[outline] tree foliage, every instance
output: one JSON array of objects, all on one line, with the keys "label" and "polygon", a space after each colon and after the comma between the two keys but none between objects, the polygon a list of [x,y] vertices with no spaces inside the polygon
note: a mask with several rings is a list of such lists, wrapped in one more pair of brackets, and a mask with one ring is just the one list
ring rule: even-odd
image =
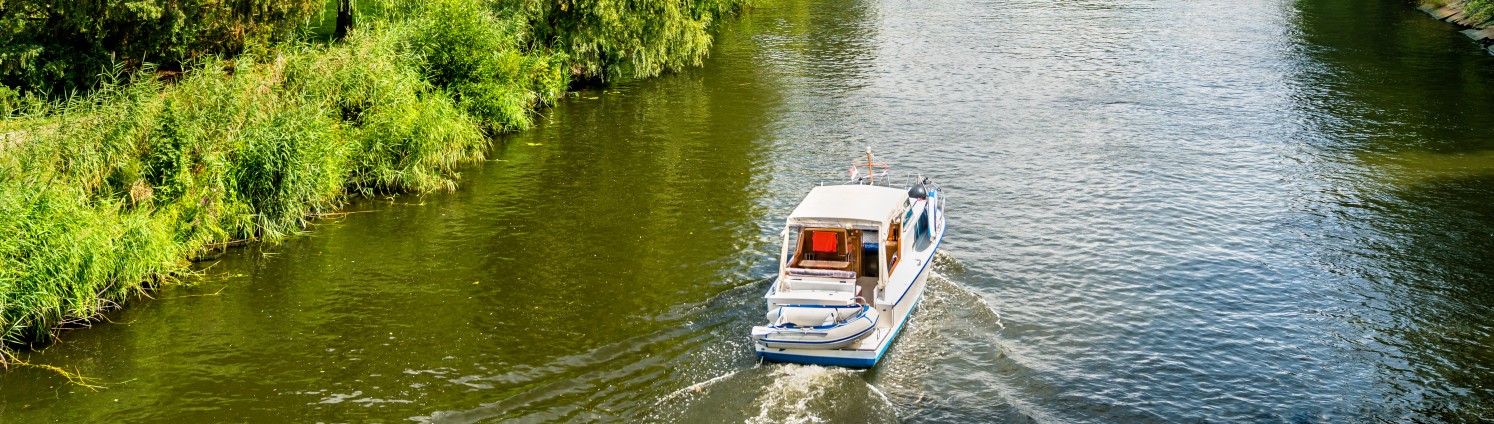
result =
[{"label": "tree foliage", "polygon": [[538,105],[551,103],[561,94],[569,80],[564,68],[567,57],[546,47],[526,44],[529,35],[524,20],[510,14],[500,15],[482,5],[460,0],[435,0],[421,3],[415,14],[400,27],[408,44],[417,56],[431,83],[444,88],[463,106],[495,130],[523,129],[529,127],[531,111]]},{"label": "tree foliage", "polygon": [[312,0],[2,0],[0,4],[0,84],[55,93],[89,87],[119,62],[133,68],[145,63],[158,63],[164,68],[176,68],[185,61],[209,55],[236,54],[251,45],[262,45],[289,37],[295,28],[323,6],[320,2]]},{"label": "tree foliage", "polygon": [[580,78],[598,79],[641,78],[655,76],[669,70],[698,65],[708,52],[712,39],[709,31],[713,23],[744,8],[749,0],[521,0],[508,7],[522,11],[529,19],[535,39],[570,55],[573,60],[573,74]]}]

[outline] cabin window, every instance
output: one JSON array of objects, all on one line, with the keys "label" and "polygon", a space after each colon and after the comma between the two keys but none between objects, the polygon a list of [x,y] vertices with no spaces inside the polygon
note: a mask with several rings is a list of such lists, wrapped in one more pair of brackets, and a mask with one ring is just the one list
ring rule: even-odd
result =
[{"label": "cabin window", "polygon": [[888,274],[890,275],[895,268],[900,258],[900,236],[902,233],[901,218],[895,218],[890,225],[885,248]]},{"label": "cabin window", "polygon": [[929,219],[929,214],[926,209],[923,214],[921,214],[915,227],[915,241],[914,248],[920,251],[926,250],[931,244],[931,229]]}]

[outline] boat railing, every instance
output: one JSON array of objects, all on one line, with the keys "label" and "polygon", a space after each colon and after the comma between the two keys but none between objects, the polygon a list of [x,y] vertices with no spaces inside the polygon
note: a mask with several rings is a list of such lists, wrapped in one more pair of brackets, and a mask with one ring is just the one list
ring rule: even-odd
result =
[{"label": "boat railing", "polygon": [[[877,162],[869,146],[863,158],[859,158],[853,162],[849,170],[850,179],[848,184],[857,185],[877,185],[891,187],[898,187],[891,173],[892,167],[890,163]],[[902,186],[908,186],[921,184],[931,186],[929,179],[919,174],[915,174],[909,182]],[[930,187],[937,188],[937,184]]]}]

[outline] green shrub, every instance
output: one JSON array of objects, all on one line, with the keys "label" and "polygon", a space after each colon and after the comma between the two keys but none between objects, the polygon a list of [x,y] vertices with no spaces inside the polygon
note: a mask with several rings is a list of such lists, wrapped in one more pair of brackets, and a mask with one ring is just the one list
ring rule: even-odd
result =
[{"label": "green shrub", "polygon": [[292,90],[304,90],[308,98],[321,99],[332,113],[344,121],[343,134],[352,143],[347,187],[364,194],[410,190],[423,191],[455,188],[455,164],[481,159],[488,140],[478,129],[477,121],[458,108],[450,98],[423,78],[416,59],[401,49],[400,37],[392,31],[372,31],[358,30],[351,33],[345,43],[325,50],[303,49],[293,55],[286,68],[287,82]]},{"label": "green shrub", "polygon": [[405,37],[431,84],[445,88],[458,103],[494,131],[527,129],[531,124],[530,114],[534,108],[554,101],[564,90],[569,81],[565,71],[566,56],[541,48],[523,49],[527,27],[520,16],[495,17],[490,9],[478,3],[453,0],[439,0],[424,3],[413,12],[413,17],[395,29]]},{"label": "green shrub", "polygon": [[182,269],[180,261],[210,243],[241,237],[276,239],[303,226],[307,215],[334,207],[342,194],[347,160],[339,123],[319,102],[276,88],[281,68],[273,63],[257,64],[246,58],[235,63],[235,75],[227,75],[225,62],[207,61],[171,90],[149,78],[126,84],[105,83],[93,94],[52,104],[45,118],[9,122],[24,137],[0,151],[0,230],[13,236],[0,239],[0,341],[11,344],[46,340],[48,331],[61,323],[88,319],[140,289],[141,284]]},{"label": "green shrub", "polygon": [[246,202],[254,213],[254,231],[244,231],[241,235],[248,236],[255,231],[263,238],[275,240],[304,226],[307,214],[325,212],[336,205],[341,191],[345,159],[341,141],[334,132],[333,122],[310,105],[294,105],[281,110],[276,110],[246,128],[234,147],[230,189],[233,194]]},{"label": "green shrub", "polygon": [[[10,177],[0,181],[0,231],[8,235],[0,239],[0,342],[9,345],[46,341],[50,335],[49,331],[61,324],[91,317],[139,291],[142,282],[157,279],[163,271],[179,268],[182,252],[165,227],[146,213],[131,212],[115,201],[94,202],[80,189]],[[0,170],[13,171],[13,167],[0,166]]]},{"label": "green shrub", "polygon": [[1487,24],[1494,20],[1494,1],[1488,0],[1470,0],[1467,4],[1466,12],[1471,16],[1474,21]]}]

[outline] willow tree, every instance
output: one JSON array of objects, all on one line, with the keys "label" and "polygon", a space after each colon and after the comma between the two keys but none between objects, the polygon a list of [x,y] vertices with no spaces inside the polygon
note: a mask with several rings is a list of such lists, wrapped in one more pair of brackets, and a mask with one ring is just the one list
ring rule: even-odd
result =
[{"label": "willow tree", "polygon": [[584,79],[644,78],[657,75],[667,70],[699,65],[708,52],[712,41],[710,29],[716,21],[745,7],[749,0],[524,0],[516,3],[529,16],[534,39],[570,55],[573,61],[573,76]]}]

